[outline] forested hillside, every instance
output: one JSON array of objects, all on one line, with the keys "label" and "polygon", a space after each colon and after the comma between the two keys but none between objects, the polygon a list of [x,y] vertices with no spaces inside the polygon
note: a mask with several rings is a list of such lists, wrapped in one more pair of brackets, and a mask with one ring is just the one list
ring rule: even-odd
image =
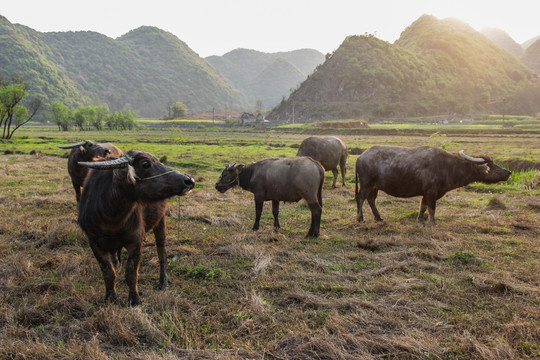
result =
[{"label": "forested hillside", "polygon": [[499,46],[512,54],[518,58],[521,57],[524,51],[523,47],[513,40],[507,33],[502,30],[495,28],[485,28],[479,31],[482,34]]},{"label": "forested hillside", "polygon": [[76,88],[74,82],[69,79],[60,67],[51,59],[53,52],[46,44],[42,34],[22,25],[13,25],[4,17],[0,16],[0,76],[9,79],[15,76],[22,78],[29,87],[30,97],[40,97],[45,103],[55,100],[60,100],[71,106],[89,101]]},{"label": "forested hillside", "polygon": [[316,66],[324,62],[324,55],[316,50],[304,49],[287,52],[267,53],[245,49],[236,49],[222,56],[212,56],[205,58],[229,79],[234,86],[245,94],[251,104],[258,99],[262,100],[265,107],[270,108],[278,104],[284,97],[288,97],[290,89],[296,87],[312,73]]},{"label": "forested hillside", "polygon": [[403,31],[400,38],[393,44],[380,40],[373,36],[350,36],[343,43],[288,100],[277,106],[269,117],[283,119],[290,118],[294,108],[295,117],[301,120],[371,116],[380,117],[413,116],[454,113],[469,114],[477,112],[496,113],[536,114],[540,109],[540,86],[536,80],[537,76],[514,56],[499,47],[466,24],[453,19],[441,20],[425,14]]},{"label": "forested hillside", "polygon": [[230,85],[224,77],[174,35],[153,27],[141,27],[115,39],[93,32],[66,32],[40,33],[23,26],[12,23],[0,16],[1,75],[5,77],[20,76],[30,87],[30,95],[40,94],[47,103],[54,100],[59,100],[69,105],[96,103],[106,103],[111,111],[126,110],[136,111],[140,116],[160,117],[167,112],[167,102],[183,101],[191,112],[212,109],[242,109],[246,104],[245,97]]},{"label": "forested hillside", "polygon": [[540,39],[539,39],[528,47],[523,55],[522,59],[523,63],[528,66],[536,72],[536,74],[540,75]]}]

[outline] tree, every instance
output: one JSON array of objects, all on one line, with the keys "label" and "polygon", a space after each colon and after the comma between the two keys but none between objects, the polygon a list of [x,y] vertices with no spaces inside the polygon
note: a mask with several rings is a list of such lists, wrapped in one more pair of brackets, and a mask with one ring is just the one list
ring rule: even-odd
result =
[{"label": "tree", "polygon": [[185,117],[185,116],[187,112],[187,106],[183,103],[179,101],[178,102],[170,103],[169,106],[168,111],[169,115],[168,118],[169,120],[181,118]]},{"label": "tree", "polygon": [[92,124],[96,129],[97,130],[103,130],[103,124],[106,120],[109,114],[109,109],[107,105],[103,105],[105,106],[98,106],[94,107],[95,112],[94,115],[95,115],[93,119]]},{"label": "tree", "polygon": [[70,127],[71,123],[70,112],[68,107],[62,103],[58,101],[52,101],[50,108],[50,117],[53,122],[57,124],[58,128],[63,131],[68,131]]},{"label": "tree", "polygon": [[41,105],[41,100],[37,98],[31,101],[29,105],[30,112],[25,106],[19,104],[29,94],[25,91],[26,86],[16,79],[13,84],[0,84],[0,127],[3,127],[2,135],[2,139],[11,139],[15,131],[30,121],[38,111]]},{"label": "tree", "polygon": [[134,114],[130,111],[124,112],[115,112],[108,116],[106,123],[107,127],[112,130],[132,130],[135,126],[135,118]]},{"label": "tree", "polygon": [[264,109],[264,105],[263,101],[259,98],[258,98],[255,103],[255,107],[258,113],[262,113],[263,109]]}]

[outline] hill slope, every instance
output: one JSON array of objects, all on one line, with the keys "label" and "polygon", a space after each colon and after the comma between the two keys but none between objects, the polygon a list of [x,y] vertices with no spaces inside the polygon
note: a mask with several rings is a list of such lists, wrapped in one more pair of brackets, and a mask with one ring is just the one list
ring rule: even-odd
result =
[{"label": "hill slope", "polygon": [[482,34],[499,46],[519,58],[521,57],[524,51],[523,47],[513,40],[507,33],[502,30],[495,28],[485,28],[479,31]]},{"label": "hill slope", "polygon": [[539,39],[528,47],[523,55],[522,60],[523,63],[536,72],[536,74],[540,75],[540,39]]},{"label": "hill slope", "polygon": [[47,100],[58,99],[69,104],[98,103],[107,103],[112,111],[127,109],[137,111],[141,116],[158,117],[166,113],[167,103],[171,101],[183,101],[191,112],[212,109],[238,109],[246,105],[244,96],[232,87],[223,76],[174,35],[154,27],[141,27],[126,34],[115,40],[94,32],[62,32],[40,33],[19,25],[10,24],[4,17],[0,24],[0,34],[14,34],[18,36],[2,36],[2,61],[7,64],[2,70],[4,76],[20,75],[36,89],[36,84],[42,84],[40,91],[47,95]]},{"label": "hill slope", "polygon": [[535,42],[538,40],[540,40],[540,35],[538,36],[537,36],[528,40],[521,44],[522,48],[525,50]]},{"label": "hill slope", "polygon": [[393,45],[371,36],[350,36],[343,43],[321,67],[292,94],[289,100],[283,102],[273,110],[269,117],[287,119],[294,112],[296,117],[304,120],[369,116],[414,116],[435,114],[483,112],[494,113],[500,112],[533,113],[538,112],[538,105],[526,105],[514,99],[526,89],[540,99],[540,91],[533,82],[535,75],[516,58],[464,23],[451,19],[439,20],[431,16],[422,16],[405,30]]},{"label": "hill slope", "polygon": [[297,50],[289,52],[267,53],[246,49],[236,49],[222,56],[211,56],[206,58],[211,64],[227,77],[234,86],[245,94],[252,105],[257,99],[261,99],[266,107],[272,107],[279,103],[283,96],[287,96],[290,88],[296,87],[302,81],[320,64],[324,61],[324,55],[316,50],[308,49]]},{"label": "hill slope", "polygon": [[55,63],[50,61],[50,55],[53,53],[44,40],[42,34],[24,26],[11,24],[5,17],[0,16],[0,65],[0,76],[9,79],[13,77],[21,77],[26,85],[31,97],[39,97],[46,103],[55,100],[62,100],[68,105],[72,106],[87,100],[77,90],[73,82],[68,79],[61,69],[57,67]]}]

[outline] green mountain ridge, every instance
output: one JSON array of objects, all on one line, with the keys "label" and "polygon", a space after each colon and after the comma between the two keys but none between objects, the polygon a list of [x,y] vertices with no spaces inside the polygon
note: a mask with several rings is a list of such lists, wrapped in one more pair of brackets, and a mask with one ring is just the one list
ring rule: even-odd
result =
[{"label": "green mountain ridge", "polygon": [[485,36],[496,44],[502,48],[506,50],[518,58],[519,58],[523,55],[524,51],[523,47],[513,40],[507,33],[502,30],[495,28],[485,28],[480,30],[480,33]]},{"label": "green mountain ridge", "polygon": [[60,32],[40,33],[21,25],[10,23],[5,17],[0,17],[0,45],[3,50],[0,56],[0,74],[6,78],[19,75],[29,86],[31,96],[41,96],[46,103],[57,99],[71,106],[94,103],[106,103],[111,111],[132,110],[145,117],[159,117],[165,114],[168,102],[181,101],[187,105],[189,111],[196,112],[210,109],[239,110],[246,106],[246,99],[240,92],[232,87],[228,81],[205,60],[199,56],[174,35],[154,27],[140,27],[116,39],[94,32]]},{"label": "green mountain ridge", "polygon": [[440,20],[425,14],[403,31],[399,39],[393,45],[371,35],[348,37],[342,44],[287,100],[280,103],[268,117],[275,119],[290,119],[294,112],[296,121],[307,121],[342,118],[415,116],[442,114],[500,113],[535,114],[540,110],[540,85],[536,75],[515,57],[466,24],[455,19]]},{"label": "green mountain ridge", "polygon": [[536,74],[540,75],[540,38],[526,49],[524,55],[523,53],[522,62],[528,66],[536,72]]},{"label": "green mountain ridge", "polygon": [[250,103],[254,103],[257,99],[261,99],[267,108],[277,105],[283,96],[288,96],[290,88],[294,88],[311,74],[315,67],[324,61],[324,55],[316,50],[308,49],[301,49],[288,52],[266,53],[254,50],[244,49],[236,49],[221,56],[210,56],[205,59],[226,76],[234,86],[245,94]]},{"label": "green mountain ridge", "polygon": [[47,57],[54,52],[48,47],[43,38],[43,34],[37,32],[25,26],[20,25],[14,26],[4,17],[0,16],[0,59],[0,76],[8,79],[15,76],[23,79],[29,87],[31,97],[38,97],[47,102],[55,100],[61,100],[72,106],[87,101],[77,90],[73,81],[63,76],[62,71]]}]

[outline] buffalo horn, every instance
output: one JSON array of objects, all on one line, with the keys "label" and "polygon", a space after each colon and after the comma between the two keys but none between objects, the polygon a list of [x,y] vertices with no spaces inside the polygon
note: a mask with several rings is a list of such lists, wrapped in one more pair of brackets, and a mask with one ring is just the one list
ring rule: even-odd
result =
[{"label": "buffalo horn", "polygon": [[476,157],[472,157],[465,154],[463,149],[459,151],[459,156],[462,157],[462,158],[472,162],[481,164],[485,163],[485,159]]},{"label": "buffalo horn", "polygon": [[56,146],[62,149],[68,149],[75,148],[80,146],[84,146],[87,142],[88,141],[81,141],[83,142],[76,143],[76,144],[60,146],[58,145]]},{"label": "buffalo horn", "polygon": [[121,168],[126,166],[132,163],[133,158],[126,154],[119,158],[112,160],[93,162],[78,162],[78,164],[84,166],[95,169],[112,169]]}]

